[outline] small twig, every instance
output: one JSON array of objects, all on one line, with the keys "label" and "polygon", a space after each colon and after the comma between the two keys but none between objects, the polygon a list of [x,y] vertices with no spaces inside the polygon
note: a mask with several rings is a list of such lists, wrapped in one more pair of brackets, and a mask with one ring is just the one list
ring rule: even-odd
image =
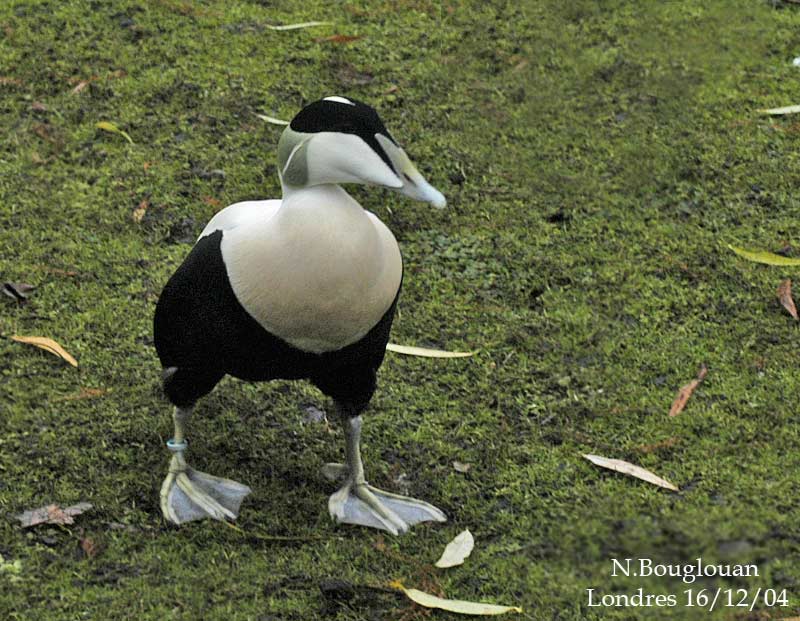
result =
[{"label": "small twig", "polygon": [[317,535],[307,536],[288,536],[266,535],[262,535],[254,532],[246,531],[232,523],[226,521],[222,522],[231,529],[246,537],[251,537],[262,541],[283,542],[300,542],[320,540],[325,537]]}]

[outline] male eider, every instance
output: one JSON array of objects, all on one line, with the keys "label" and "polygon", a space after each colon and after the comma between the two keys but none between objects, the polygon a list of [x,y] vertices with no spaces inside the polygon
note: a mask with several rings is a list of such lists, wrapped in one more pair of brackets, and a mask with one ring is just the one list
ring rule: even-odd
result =
[{"label": "male eider", "polygon": [[340,187],[341,182],[384,186],[440,208],[445,206],[445,197],[422,177],[371,106],[336,95],[312,103],[298,113],[282,134],[278,146],[278,167],[283,195],[280,200],[248,201],[231,205],[211,218],[189,255],[167,283],[158,302],[154,322],[155,345],[163,368],[164,391],[174,406],[174,437],[166,444],[173,453],[168,475],[161,488],[161,507],[165,518],[177,524],[206,517],[236,519],[242,500],[251,490],[245,485],[194,470],[186,463],[185,425],[198,399],[209,393],[226,374],[246,380],[307,379],[332,399],[346,436],[345,465],[327,464],[325,473],[345,480],[343,487],[329,498],[329,510],[333,520],[401,533],[418,522],[447,520],[439,509],[427,503],[374,488],[366,482],[360,451],[361,415],[376,389],[376,373],[383,360],[402,280],[402,261],[397,242],[388,228]]}]

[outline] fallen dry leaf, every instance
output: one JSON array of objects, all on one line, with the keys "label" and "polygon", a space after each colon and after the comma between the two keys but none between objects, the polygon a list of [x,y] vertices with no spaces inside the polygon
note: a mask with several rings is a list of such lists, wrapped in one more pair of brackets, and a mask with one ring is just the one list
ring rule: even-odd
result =
[{"label": "fallen dry leaf", "polygon": [[790,106],[781,107],[777,108],[763,109],[759,110],[760,113],[770,115],[784,115],[798,113],[800,112],[800,105],[792,105]]},{"label": "fallen dry leaf", "polygon": [[401,583],[395,582],[389,585],[404,592],[407,597],[416,603],[427,608],[433,608],[461,614],[487,616],[491,616],[514,612],[520,613],[524,611],[519,607],[511,606],[505,606],[457,600],[444,599],[416,589],[406,589]]},{"label": "fallen dry leaf", "polygon": [[729,245],[728,248],[740,256],[751,261],[764,264],[776,266],[800,266],[800,258],[792,258],[765,251],[752,251]]},{"label": "fallen dry leaf", "polygon": [[792,283],[790,279],[785,279],[780,284],[777,291],[777,295],[782,305],[795,320],[800,320],[792,295],[791,287]]},{"label": "fallen dry leaf", "polygon": [[30,108],[35,111],[45,111],[49,110],[47,105],[43,103],[38,101],[35,101],[31,103]]},{"label": "fallen dry leaf", "polygon": [[2,290],[4,294],[21,304],[26,302],[28,298],[28,294],[35,288],[35,286],[25,283],[4,282],[3,285]]},{"label": "fallen dry leaf", "polygon": [[401,354],[425,357],[440,358],[455,358],[468,357],[474,355],[474,352],[453,352],[410,346],[400,345],[389,342],[386,346],[386,350]]},{"label": "fallen dry leaf", "polygon": [[141,222],[145,215],[149,206],[149,202],[147,199],[143,199],[136,208],[132,211],[132,218],[135,223],[141,223]]},{"label": "fallen dry leaf", "polygon": [[703,380],[707,374],[708,369],[704,363],[700,369],[696,378],[680,388],[673,402],[669,412],[669,416],[672,417],[676,416],[682,412],[691,396],[697,387]]},{"label": "fallen dry leaf", "polygon": [[272,124],[286,126],[284,125],[289,125],[289,121],[285,121],[281,119],[274,117],[257,113],[256,114],[257,117],[267,122]]},{"label": "fallen dry leaf", "polygon": [[130,144],[134,144],[134,142],[128,133],[122,130],[115,124],[109,121],[100,121],[95,124],[96,128],[112,133],[116,133],[124,137]]},{"label": "fallen dry leaf", "polygon": [[62,358],[74,367],[78,367],[78,363],[75,358],[71,355],[58,343],[54,340],[48,337],[11,335],[11,339],[18,342],[36,346]]},{"label": "fallen dry leaf", "polygon": [[0,85],[16,85],[18,86],[23,84],[22,80],[18,78],[6,76],[0,76]]},{"label": "fallen dry leaf", "polygon": [[343,44],[349,43],[363,38],[363,35],[349,35],[335,34],[324,37],[320,37],[313,40],[316,42],[330,42],[334,43]]},{"label": "fallen dry leaf", "polygon": [[466,529],[449,542],[435,566],[441,568],[447,568],[463,564],[464,560],[470,555],[474,547],[474,539],[470,531]]},{"label": "fallen dry leaf", "polygon": [[623,460],[608,458],[596,455],[588,454],[584,454],[583,457],[596,465],[637,478],[672,491],[680,491],[675,485],[647,470]]},{"label": "fallen dry leaf", "polygon": [[467,463],[463,463],[455,460],[452,464],[455,471],[461,473],[468,473],[471,468],[471,464]]},{"label": "fallen dry leaf", "polygon": [[77,504],[63,509],[56,504],[49,505],[35,509],[25,511],[21,514],[13,516],[20,521],[23,528],[35,526],[42,523],[57,524],[72,524],[74,521],[73,517],[79,515],[93,507],[89,502],[82,502]]},{"label": "fallen dry leaf", "polygon": [[100,550],[100,546],[94,541],[90,538],[86,537],[81,538],[79,543],[80,547],[86,558],[93,558],[97,555]]},{"label": "fallen dry leaf", "polygon": [[221,201],[217,199],[210,196],[205,196],[201,198],[202,202],[213,207],[218,207],[221,205]]},{"label": "fallen dry leaf", "polygon": [[105,395],[109,392],[108,389],[102,388],[81,388],[79,392],[74,394],[62,396],[54,401],[70,401],[94,398]]},{"label": "fallen dry leaf", "polygon": [[664,448],[671,448],[679,443],[679,438],[673,436],[661,441],[655,443],[637,446],[636,450],[642,453],[648,454]]},{"label": "fallen dry leaf", "polygon": [[310,22],[297,23],[286,25],[276,25],[264,24],[266,28],[277,31],[283,31],[307,28],[326,25],[330,25],[332,22],[320,21],[312,21]]},{"label": "fallen dry leaf", "polygon": [[78,94],[82,91],[89,85],[91,80],[81,80],[70,92],[74,95]]},{"label": "fallen dry leaf", "polygon": [[74,277],[78,276],[78,272],[73,270],[66,270],[58,268],[54,268],[49,266],[40,264],[37,267],[47,272],[60,276],[70,277]]}]

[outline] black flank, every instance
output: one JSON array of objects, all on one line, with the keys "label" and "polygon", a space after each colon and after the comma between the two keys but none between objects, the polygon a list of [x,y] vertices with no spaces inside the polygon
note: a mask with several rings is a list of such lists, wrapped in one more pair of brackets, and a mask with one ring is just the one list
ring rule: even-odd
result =
[{"label": "black flank", "polygon": [[170,370],[164,381],[164,389],[169,399],[176,405],[184,406],[192,404],[211,390],[225,374],[247,380],[308,379],[324,393],[358,413],[367,405],[376,387],[376,373],[383,360],[398,297],[377,324],[360,340],[339,350],[317,354],[302,351],[268,332],[242,307],[231,288],[221,251],[222,230],[200,239],[165,287],[157,304],[154,322],[155,345],[163,367]]}]

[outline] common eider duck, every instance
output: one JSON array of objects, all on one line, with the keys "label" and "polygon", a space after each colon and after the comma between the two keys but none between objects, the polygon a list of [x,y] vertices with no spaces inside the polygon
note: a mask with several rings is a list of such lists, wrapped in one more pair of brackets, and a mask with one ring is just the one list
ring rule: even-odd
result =
[{"label": "common eider duck", "polygon": [[332,95],[304,107],[283,131],[278,144],[277,164],[282,188],[282,199],[240,202],[223,209],[209,221],[190,253],[167,283],[158,301],[154,321],[154,341],[163,369],[163,390],[174,406],[174,437],[166,443],[172,454],[169,471],[160,491],[161,509],[166,519],[177,524],[202,518],[235,519],[249,486],[194,470],[186,463],[186,424],[199,399],[210,392],[226,374],[244,380],[307,379],[332,400],[345,434],[345,464],[328,464],[324,470],[330,478],[344,479],[344,485],[330,497],[328,507],[334,521],[371,527],[398,534],[423,521],[447,521],[443,512],[429,503],[380,490],[366,483],[360,448],[362,415],[376,388],[376,374],[383,360],[402,282],[402,261],[398,244],[388,228],[347,193],[339,184],[354,183],[382,186],[442,209],[446,203],[444,196],[424,179],[371,106],[349,98]]}]

